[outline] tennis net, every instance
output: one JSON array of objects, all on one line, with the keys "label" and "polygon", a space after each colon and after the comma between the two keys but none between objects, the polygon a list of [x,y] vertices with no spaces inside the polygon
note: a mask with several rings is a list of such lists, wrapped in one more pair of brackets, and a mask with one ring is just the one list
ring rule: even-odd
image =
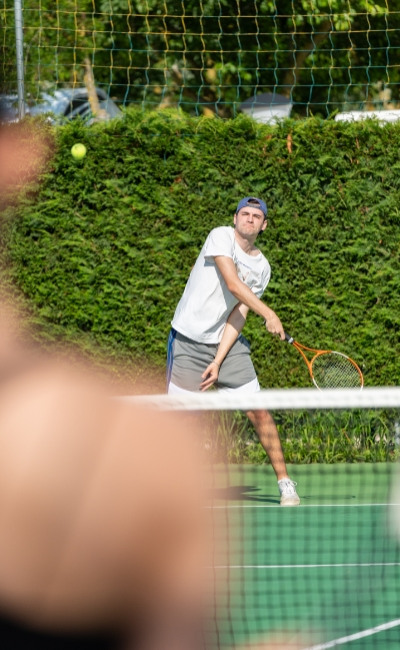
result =
[{"label": "tennis net", "polygon": [[[400,455],[400,387],[353,390],[318,391],[314,389],[266,390],[254,395],[237,396],[215,391],[171,397],[156,395],[125,397],[121,399],[150,404],[158,409],[191,411],[204,420],[204,437],[201,444],[208,462],[207,508],[211,514],[215,545],[213,565],[214,589],[212,613],[208,627],[208,648],[288,648],[320,650],[335,647],[354,649],[400,648],[400,473],[397,462]],[[265,408],[272,412],[277,425],[290,477],[296,482],[301,502],[299,507],[282,508],[274,471],[253,430],[247,426],[245,416],[235,414],[235,410],[252,411]]]}]

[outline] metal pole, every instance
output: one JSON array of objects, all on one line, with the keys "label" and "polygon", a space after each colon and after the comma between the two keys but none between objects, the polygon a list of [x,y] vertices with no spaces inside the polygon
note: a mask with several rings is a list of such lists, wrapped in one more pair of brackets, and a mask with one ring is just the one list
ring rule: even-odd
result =
[{"label": "metal pole", "polygon": [[23,119],[25,115],[25,102],[24,79],[23,45],[23,29],[22,6],[22,0],[14,0],[15,25],[16,47],[17,78],[18,90],[18,111],[19,119]]}]

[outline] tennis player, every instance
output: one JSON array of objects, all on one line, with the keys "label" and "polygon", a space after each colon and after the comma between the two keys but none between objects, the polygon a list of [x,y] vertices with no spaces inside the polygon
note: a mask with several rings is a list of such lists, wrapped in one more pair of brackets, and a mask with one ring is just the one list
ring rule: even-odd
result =
[{"label": "tennis player", "polygon": [[[258,379],[250,356],[250,344],[241,334],[249,309],[261,316],[268,331],[284,340],[284,332],[282,324],[276,313],[260,299],[268,284],[271,272],[269,262],[255,245],[256,237],[267,228],[267,206],[263,200],[255,197],[245,197],[238,204],[233,223],[235,227],[227,226],[217,227],[210,232],[191,273],[174,315],[168,343],[167,376],[168,394],[174,394],[189,391],[204,391],[214,384],[218,389],[234,393],[254,393],[260,390]],[[297,506],[300,502],[295,483],[289,478],[277,429],[272,417],[267,410],[249,410],[247,415],[254,426],[262,445],[269,457],[277,478],[282,506]]]}]

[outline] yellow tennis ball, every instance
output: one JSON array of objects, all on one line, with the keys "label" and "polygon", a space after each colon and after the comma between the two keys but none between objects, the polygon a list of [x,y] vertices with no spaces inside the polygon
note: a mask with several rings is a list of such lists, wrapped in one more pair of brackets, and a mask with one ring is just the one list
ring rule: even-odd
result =
[{"label": "yellow tennis ball", "polygon": [[87,152],[86,146],[81,143],[77,143],[73,145],[71,149],[71,153],[73,157],[75,160],[79,160],[83,159]]}]

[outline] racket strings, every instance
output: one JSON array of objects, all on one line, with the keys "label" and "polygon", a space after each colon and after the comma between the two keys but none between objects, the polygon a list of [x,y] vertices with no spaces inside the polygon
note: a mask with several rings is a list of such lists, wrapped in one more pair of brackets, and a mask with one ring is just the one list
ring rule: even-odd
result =
[{"label": "racket strings", "polygon": [[312,363],[312,372],[314,381],[319,388],[360,388],[362,384],[360,373],[354,363],[347,357],[341,354],[332,352],[317,356]]}]

